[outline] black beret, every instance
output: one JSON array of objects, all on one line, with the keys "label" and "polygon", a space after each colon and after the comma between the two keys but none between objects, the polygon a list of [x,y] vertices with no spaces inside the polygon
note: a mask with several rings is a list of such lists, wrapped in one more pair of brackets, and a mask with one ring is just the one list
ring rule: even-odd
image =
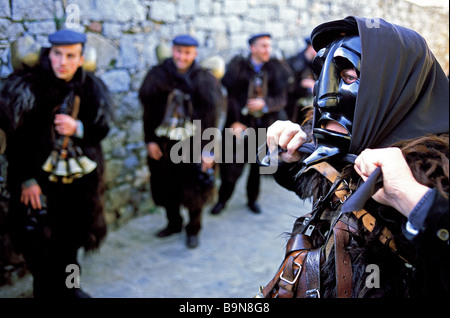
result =
[{"label": "black beret", "polygon": [[345,19],[326,22],[318,26],[312,31],[311,36],[311,40],[313,47],[317,52],[321,49],[325,47],[333,41],[338,38],[344,36],[359,35],[358,26],[356,20],[352,17],[346,17]]},{"label": "black beret", "polygon": [[307,45],[311,45],[311,38],[312,37],[308,36],[304,38],[304,40],[306,44]]},{"label": "black beret", "polygon": [[49,42],[53,45],[68,45],[80,43],[83,44],[86,42],[86,35],[69,29],[63,29],[49,35]]},{"label": "black beret", "polygon": [[254,42],[258,39],[262,37],[267,37],[271,38],[271,34],[267,33],[257,33],[259,34],[255,34],[251,36],[248,40],[249,45],[253,45]]},{"label": "black beret", "polygon": [[189,35],[179,35],[175,37],[172,42],[174,45],[181,46],[191,46],[198,47],[199,43],[198,42],[195,38]]}]

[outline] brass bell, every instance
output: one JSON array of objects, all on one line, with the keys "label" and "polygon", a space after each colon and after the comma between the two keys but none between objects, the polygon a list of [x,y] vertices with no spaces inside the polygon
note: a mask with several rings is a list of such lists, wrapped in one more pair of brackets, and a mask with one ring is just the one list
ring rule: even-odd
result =
[{"label": "brass bell", "polygon": [[84,49],[84,61],[82,67],[85,70],[90,72],[94,72],[95,71],[97,67],[96,60],[97,60],[97,56],[96,49],[92,46],[86,45]]},{"label": "brass bell", "polygon": [[67,176],[68,174],[68,166],[66,160],[62,159],[59,159],[57,163],[56,168],[54,171],[54,175],[59,176]]},{"label": "brass bell", "polygon": [[186,128],[181,127],[177,127],[170,131],[170,139],[173,140],[183,141],[189,138],[190,137],[190,133],[189,132]]},{"label": "brass bell", "polygon": [[68,163],[70,175],[71,175],[75,178],[78,178],[82,176],[83,170],[83,169],[77,161],[73,158],[69,158]]},{"label": "brass bell", "polygon": [[68,176],[64,176],[62,179],[62,183],[65,184],[69,184],[73,182],[73,178]]},{"label": "brass bell", "polygon": [[158,62],[158,64],[161,64],[164,60],[168,58],[172,55],[170,46],[165,43],[160,43],[155,47],[155,51]]},{"label": "brass bell", "polygon": [[94,170],[97,166],[97,163],[86,156],[82,155],[84,156],[82,156],[78,158],[78,162],[82,169],[84,174],[88,174]]},{"label": "brass bell", "polygon": [[14,70],[20,70],[24,69],[24,65],[31,67],[36,66],[39,62],[39,58],[41,50],[41,45],[30,36],[26,35],[28,36],[23,36],[12,42],[10,47],[11,63]]},{"label": "brass bell", "polygon": [[47,159],[43,165],[42,168],[44,171],[52,173],[50,172],[52,172],[54,168],[54,164],[56,163],[56,159],[57,153],[54,151],[52,151],[52,152]]},{"label": "brass bell", "polygon": [[200,65],[204,68],[210,70],[215,77],[219,80],[224,76],[225,70],[225,62],[223,58],[217,55],[214,55],[200,62]]},{"label": "brass bell", "polygon": [[45,162],[42,167],[43,170],[47,172],[52,172],[53,170],[53,168],[52,159],[50,155]]},{"label": "brass bell", "polygon": [[52,175],[49,175],[49,180],[52,182],[57,182],[58,180],[58,179],[54,174],[50,174]]}]

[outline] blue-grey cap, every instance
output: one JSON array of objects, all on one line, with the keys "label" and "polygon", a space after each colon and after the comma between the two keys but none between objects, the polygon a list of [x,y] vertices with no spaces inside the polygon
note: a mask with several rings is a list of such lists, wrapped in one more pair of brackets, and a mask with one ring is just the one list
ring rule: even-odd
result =
[{"label": "blue-grey cap", "polygon": [[186,34],[187,35],[179,35],[174,38],[172,42],[174,45],[181,46],[191,46],[198,47],[199,43],[198,42],[195,38],[191,36]]},{"label": "blue-grey cap", "polygon": [[269,33],[257,33],[259,34],[255,34],[251,36],[248,40],[249,45],[253,45],[254,42],[258,39],[262,37],[267,37],[271,38],[271,34]]},{"label": "blue-grey cap", "polygon": [[49,42],[53,45],[68,45],[80,43],[83,44],[86,42],[86,35],[69,29],[63,29],[49,35]]}]

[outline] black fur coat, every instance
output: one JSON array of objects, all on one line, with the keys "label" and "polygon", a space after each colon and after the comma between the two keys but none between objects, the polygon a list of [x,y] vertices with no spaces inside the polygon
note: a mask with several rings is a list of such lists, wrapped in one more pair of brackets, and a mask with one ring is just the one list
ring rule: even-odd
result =
[{"label": "black fur coat", "polygon": [[[103,214],[103,200],[104,186],[103,182],[104,162],[100,141],[108,134],[112,113],[112,101],[108,89],[101,80],[94,75],[79,68],[72,81],[67,82],[55,78],[48,56],[48,49],[43,49],[38,66],[11,74],[0,88],[0,99],[8,108],[12,120],[6,153],[8,161],[8,186],[11,196],[9,214],[11,233],[14,245],[20,250],[25,242],[23,232],[27,222],[26,209],[20,202],[21,188],[22,183],[34,178],[41,187],[47,201],[50,229],[47,235],[51,236],[53,232],[66,231],[73,235],[71,239],[76,246],[83,246],[87,249],[97,248],[107,232]],[[68,185],[48,181],[48,173],[42,170],[42,166],[54,148],[55,134],[53,123],[54,116],[65,97],[72,90],[81,97],[80,108],[78,116],[84,127],[84,138],[72,138],[86,156],[97,163],[97,169]]]}]

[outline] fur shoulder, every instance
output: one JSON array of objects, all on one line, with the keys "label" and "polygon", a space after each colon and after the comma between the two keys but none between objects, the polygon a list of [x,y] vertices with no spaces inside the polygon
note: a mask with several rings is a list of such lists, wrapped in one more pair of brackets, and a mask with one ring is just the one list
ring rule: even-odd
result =
[{"label": "fur shoulder", "polygon": [[292,70],[288,64],[285,61],[276,59],[277,58],[272,58],[264,65],[264,69],[269,73],[270,79],[270,85],[274,91],[279,91],[284,89],[290,82],[294,80],[294,75]]},{"label": "fur shoulder", "polygon": [[85,81],[86,85],[92,89],[92,93],[97,102],[99,108],[98,109],[96,121],[100,118],[109,122],[113,119],[113,115],[114,103],[110,91],[102,80],[91,72],[86,72],[86,77]]},{"label": "fur shoulder", "polygon": [[13,129],[17,128],[21,123],[23,116],[30,111],[36,106],[36,100],[34,92],[34,87],[38,80],[37,72],[33,69],[25,71],[17,72],[12,74],[0,84],[0,98],[2,102],[7,108],[12,120],[11,127]]},{"label": "fur shoulder", "polygon": [[222,84],[229,90],[234,88],[245,87],[245,91],[247,89],[248,83],[252,75],[252,70],[249,63],[248,58],[246,58],[241,55],[237,55],[228,63],[224,77],[222,79]]},{"label": "fur shoulder", "polygon": [[172,89],[169,76],[168,69],[168,65],[170,61],[170,58],[162,62],[161,64],[154,66],[149,70],[144,79],[139,90],[139,97],[140,101],[144,104],[148,104],[152,100],[152,96],[161,92],[169,93]]}]

